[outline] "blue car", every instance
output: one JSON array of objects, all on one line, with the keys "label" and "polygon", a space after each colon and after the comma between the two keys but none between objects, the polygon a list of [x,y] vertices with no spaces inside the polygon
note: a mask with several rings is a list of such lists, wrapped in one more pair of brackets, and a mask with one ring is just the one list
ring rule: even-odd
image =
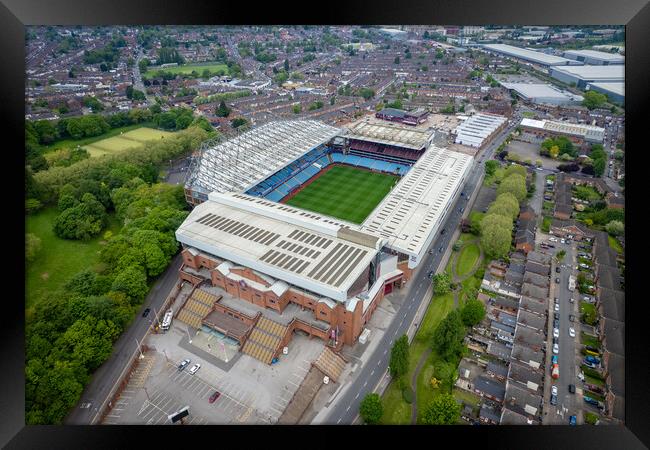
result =
[{"label": "blue car", "polygon": [[570,415],[569,421],[569,425],[576,425],[576,417],[577,416],[573,415],[571,417]]},{"label": "blue car", "polygon": [[552,358],[552,364],[557,364],[558,362],[558,357],[557,355],[553,355]]}]

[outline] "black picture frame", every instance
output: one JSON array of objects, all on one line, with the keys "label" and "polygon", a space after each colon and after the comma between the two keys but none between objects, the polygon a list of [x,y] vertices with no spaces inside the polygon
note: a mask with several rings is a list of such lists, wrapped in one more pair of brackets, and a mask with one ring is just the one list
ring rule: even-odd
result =
[{"label": "black picture frame", "polygon": [[[168,0],[125,1],[3,0],[0,10],[0,44],[4,65],[1,92],[4,134],[15,139],[14,146],[6,145],[3,153],[6,185],[12,191],[5,203],[7,235],[4,259],[7,285],[15,282],[14,293],[5,292],[3,322],[0,331],[2,347],[0,395],[0,445],[10,448],[117,448],[145,445],[168,447],[179,436],[186,446],[197,445],[197,436],[214,445],[227,445],[231,439],[250,444],[251,438],[282,445],[311,444],[350,446],[347,438],[388,442],[394,438],[419,445],[479,445],[483,448],[647,448],[650,442],[649,354],[644,321],[648,306],[643,286],[646,237],[640,232],[646,200],[642,172],[647,152],[647,132],[648,70],[650,66],[650,6],[646,0],[613,1],[603,0],[553,0],[530,2],[511,0],[471,1],[467,0],[420,2],[408,0],[365,3],[357,2],[234,3],[193,0],[175,3]],[[626,143],[633,150],[626,155],[627,169],[633,173],[626,183],[626,203],[633,205],[627,212],[626,283],[626,418],[624,426],[456,427],[329,427],[325,430],[320,427],[208,427],[24,426],[24,302],[24,287],[15,281],[19,276],[13,274],[25,255],[19,238],[24,223],[12,217],[24,207],[23,198],[15,192],[20,185],[23,161],[25,70],[24,25],[244,24],[425,24],[459,25],[518,24],[562,25],[579,24],[626,25]]]}]

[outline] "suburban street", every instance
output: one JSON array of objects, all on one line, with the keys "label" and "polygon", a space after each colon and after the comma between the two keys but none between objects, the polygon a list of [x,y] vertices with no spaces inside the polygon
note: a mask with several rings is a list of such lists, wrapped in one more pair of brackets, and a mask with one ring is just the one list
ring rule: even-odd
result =
[{"label": "suburban street", "polygon": [[140,310],[150,307],[152,311],[146,319],[140,313],[136,316],[133,323],[123,333],[114,345],[111,357],[98,368],[83,392],[77,405],[66,418],[64,424],[75,425],[86,425],[93,424],[100,409],[113,387],[118,381],[125,366],[137,348],[137,342],[141,342],[151,324],[154,317],[154,310],[160,313],[160,308],[174,286],[178,281],[178,271],[183,261],[179,253],[167,269],[155,282],[144,302]]},{"label": "suburban street", "polygon": [[[357,416],[360,402],[367,393],[372,392],[386,373],[390,356],[389,352],[395,340],[405,333],[412,325],[416,312],[424,300],[428,302],[432,299],[426,295],[431,281],[427,276],[430,270],[440,271],[443,258],[452,242],[453,232],[459,225],[463,215],[458,210],[463,206],[465,214],[469,214],[472,205],[467,205],[467,198],[472,198],[474,193],[480,189],[478,182],[482,177],[484,162],[492,157],[494,151],[516,127],[517,120],[514,124],[507,128],[483,151],[481,156],[477,159],[463,190],[466,195],[457,199],[444,226],[448,233],[437,238],[430,247],[435,252],[429,261],[420,265],[409,282],[407,298],[398,311],[395,318],[383,336],[382,340],[350,386],[344,387],[345,393],[341,394],[334,404],[330,413],[324,422],[330,424],[352,424]],[[437,251],[440,246],[444,247],[442,253]]]}]

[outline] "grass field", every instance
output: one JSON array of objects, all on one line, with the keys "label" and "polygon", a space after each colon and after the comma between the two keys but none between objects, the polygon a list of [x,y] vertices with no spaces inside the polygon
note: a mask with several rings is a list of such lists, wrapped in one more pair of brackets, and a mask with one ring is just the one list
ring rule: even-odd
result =
[{"label": "grass field", "polygon": [[476,263],[480,255],[480,251],[479,246],[473,243],[470,243],[463,248],[458,256],[457,271],[457,276],[463,276],[468,273],[469,273]]},{"label": "grass field", "polygon": [[226,76],[229,72],[228,66],[226,64],[216,63],[212,63],[206,62],[208,63],[182,65],[173,67],[168,67],[164,68],[154,67],[148,70],[143,74],[143,78],[152,78],[161,70],[168,73],[177,74],[190,74],[193,70],[200,74],[206,69],[213,73],[222,70]]},{"label": "grass field", "polygon": [[385,196],[400,177],[371,172],[366,170],[345,166],[334,166],[292,198],[285,203],[293,206],[324,214],[355,223],[361,223]]},{"label": "grass field", "polygon": [[44,153],[46,153],[65,148],[70,148],[74,149],[78,146],[84,146],[115,136],[120,135],[120,133],[124,133],[150,125],[153,126],[153,123],[141,123],[112,129],[105,133],[99,136],[95,136],[77,140],[73,139],[65,139],[54,143],[48,146],[44,147]]},{"label": "grass field", "polygon": [[113,215],[109,215],[109,227],[98,236],[86,242],[82,241],[66,240],[57,237],[52,230],[55,217],[60,213],[56,208],[49,208],[35,214],[26,217],[26,232],[34,234],[41,239],[41,248],[33,262],[26,264],[26,294],[25,305],[27,309],[42,299],[46,293],[60,288],[71,276],[85,268],[91,268],[99,262],[99,254],[103,233],[110,229],[115,235],[119,231],[120,225]]},{"label": "grass field", "polygon": [[140,147],[144,142],[152,140],[157,140],[173,134],[172,132],[143,127],[139,127],[130,131],[100,140],[94,142],[84,146],[89,153],[91,157],[97,157],[103,155]]}]

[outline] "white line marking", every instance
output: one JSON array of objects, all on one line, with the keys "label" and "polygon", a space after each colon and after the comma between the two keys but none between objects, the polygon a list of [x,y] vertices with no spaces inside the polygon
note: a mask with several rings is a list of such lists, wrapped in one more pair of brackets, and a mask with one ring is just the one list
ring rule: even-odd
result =
[{"label": "white line marking", "polygon": [[348,406],[346,410],[347,411],[349,411],[351,408],[351,406]]},{"label": "white line marking", "polygon": [[341,421],[343,419],[341,418],[340,418],[337,422],[338,425]]},{"label": "white line marking", "polygon": [[375,371],[374,368],[371,372],[371,375],[373,375]]},{"label": "white line marking", "polygon": [[356,394],[355,399],[358,399],[359,395],[357,392],[357,396]]}]

